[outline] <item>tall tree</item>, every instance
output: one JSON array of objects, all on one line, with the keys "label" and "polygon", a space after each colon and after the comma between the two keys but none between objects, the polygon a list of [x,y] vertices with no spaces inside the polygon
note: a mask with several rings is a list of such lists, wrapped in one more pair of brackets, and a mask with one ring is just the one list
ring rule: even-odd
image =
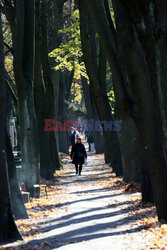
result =
[{"label": "tall tree", "polygon": [[[89,120],[94,119],[96,121],[100,120],[99,119],[98,115],[93,99],[92,94],[91,96],[90,84],[88,84],[88,80],[86,78],[82,77],[82,81],[83,91],[85,103],[86,108],[87,112],[87,116]],[[104,151],[104,137],[101,133],[101,131],[95,131],[94,129],[93,134],[95,146],[96,154],[103,153]]]},{"label": "tall tree", "polygon": [[18,182],[17,180],[16,167],[11,144],[10,139],[7,133],[6,132],[5,138],[6,136],[6,153],[8,169],[9,185],[10,189],[10,193],[12,208],[14,216],[17,219],[27,219],[28,217],[28,216],[22,197]]},{"label": "tall tree", "polygon": [[[141,180],[142,194],[142,198],[145,202],[153,200],[153,194],[149,175],[148,173],[147,162],[145,158],[144,149],[139,132],[135,124],[133,117],[127,116],[123,119],[122,129],[120,133],[121,135],[121,142],[124,140],[124,143],[120,143],[122,147],[122,153],[124,160],[124,176],[126,180],[133,176],[140,177],[135,180]],[[116,27],[117,43],[117,52],[119,59],[124,66],[129,76],[129,82],[132,82],[128,86],[128,90],[131,94],[131,88],[134,84],[134,80],[142,81],[144,80],[139,78],[142,77],[142,71],[138,72],[143,66],[144,58],[142,63],[139,59],[139,52],[137,48],[139,45],[135,35],[134,34],[135,32],[133,28],[125,10],[119,1],[112,0],[114,10]],[[127,143],[130,142],[131,140],[131,146]],[[128,150],[128,154],[127,151],[127,144],[128,144]],[[142,173],[142,176],[139,174]],[[133,144],[133,148],[131,147]]]},{"label": "tall tree", "polygon": [[59,169],[60,167],[59,157],[58,153],[56,140],[55,136],[54,131],[44,131],[45,124],[44,123],[44,119],[54,119],[54,95],[53,86],[51,78],[50,66],[48,60],[47,34],[47,28],[45,4],[44,0],[41,7],[40,5],[40,1],[36,0],[36,6],[35,13],[36,11],[35,30],[35,57],[34,80],[34,93],[35,107],[38,125],[40,145],[39,144],[40,154],[40,172],[41,176],[48,180],[50,179],[54,180],[54,175],[55,169]]},{"label": "tall tree", "polygon": [[[159,219],[167,219],[166,207],[164,202],[167,197],[166,187],[167,183],[167,165],[164,154],[162,138],[160,132],[162,127],[160,125],[159,121],[159,117],[157,113],[156,100],[152,86],[152,78],[153,76],[149,73],[153,71],[152,64],[149,64],[150,56],[149,58],[143,49],[142,44],[138,38],[135,27],[132,22],[132,20],[129,15],[125,8],[121,5],[121,1],[115,2],[115,6],[122,14],[122,19],[118,19],[121,25],[125,25],[124,21],[129,24],[126,28],[128,31],[128,37],[127,41],[128,49],[128,59],[125,64],[128,73],[130,90],[132,94],[135,106],[137,111],[135,117],[134,115],[134,120],[139,131],[142,140],[143,148],[144,153],[148,170],[152,185],[154,198],[157,206],[157,210]],[[134,11],[139,7],[133,6]],[[143,6],[146,12],[147,10],[146,6]],[[148,29],[148,34],[151,35],[150,31]],[[133,47],[132,45],[133,40]]]},{"label": "tall tree", "polygon": [[[108,122],[113,121],[112,113],[111,112],[111,108],[109,104],[107,95],[104,86],[103,88],[102,76],[103,73],[102,70],[107,70],[105,69],[98,68],[97,56],[96,39],[95,40],[96,35],[92,21],[89,15],[84,1],[79,1],[80,19],[81,37],[83,52],[83,56],[86,68],[90,81],[91,87],[91,91],[97,110],[100,120]],[[120,151],[119,143],[118,138],[116,131],[109,131],[104,129],[104,134],[106,147],[108,150],[110,161],[112,164],[113,169],[116,173],[118,175],[122,174],[122,167]],[[101,63],[104,61],[99,61],[99,66],[101,67]],[[103,81],[105,81],[104,77]]]},{"label": "tall tree", "polygon": [[[63,17],[64,3],[68,0],[61,0],[53,1],[49,0],[47,3],[47,11],[46,9],[48,23],[47,27],[48,35],[48,51],[51,52],[61,44],[62,38],[61,33],[60,35],[59,31],[63,26]],[[59,111],[59,90],[61,78],[61,71],[59,70],[54,70],[55,66],[57,66],[57,62],[54,59],[50,58],[50,63],[51,67],[50,70],[54,93],[54,119],[58,121]],[[58,132],[55,132],[56,138],[58,144],[59,146],[59,139]]]},{"label": "tall tree", "polygon": [[158,118],[162,140],[163,142],[164,152],[166,155],[167,149],[167,113],[166,108],[167,92],[166,79],[167,81],[166,64],[167,49],[166,44],[166,33],[167,15],[167,11],[165,7],[167,2],[162,0],[161,2],[148,0],[148,1],[139,1],[135,4],[130,0],[127,1],[121,0],[121,2],[124,6],[128,15],[130,18],[135,30],[136,31],[142,48],[145,54],[145,58],[147,62],[148,66],[148,70],[155,102]]},{"label": "tall tree", "polygon": [[38,137],[36,117],[34,106],[33,90],[34,78],[34,45],[35,33],[34,35],[35,27],[35,0],[23,0],[16,0],[16,33],[14,47],[14,72],[16,84],[18,95],[18,102],[19,118],[21,130],[21,151],[23,175],[23,180],[25,184],[26,188],[30,193],[32,197],[33,195],[34,189],[33,185],[39,183],[39,158],[38,141]]},{"label": "tall tree", "polygon": [[[52,76],[51,66],[49,60],[48,55],[49,47],[48,49],[47,30],[47,26],[46,13],[47,15],[46,8],[46,2],[47,1],[43,0],[41,4],[41,24],[42,44],[42,65],[43,75],[45,86],[47,99],[48,103],[47,110],[48,115],[53,119],[54,118],[55,110],[55,99],[58,99],[57,95],[55,95],[54,88],[54,84]],[[60,161],[58,151],[58,144],[55,136],[52,132],[48,135],[50,136],[49,140],[50,140],[51,147],[51,151],[53,163],[53,170],[60,169]]]},{"label": "tall tree", "polygon": [[[67,71],[63,71],[65,72],[61,72],[60,76],[59,93],[59,97],[58,116],[58,120],[61,121],[62,124],[69,119],[68,114],[67,107],[67,103],[69,100],[70,95],[69,95],[72,83],[74,73],[73,71],[69,72]],[[67,131],[60,131],[58,132],[59,138],[59,151],[68,154],[68,145],[69,137]]]},{"label": "tall tree", "polygon": [[[132,67],[128,69],[128,83],[130,86],[130,92],[129,94],[124,73],[124,72],[113,48],[112,32],[105,17],[104,7],[101,1],[97,0],[96,1],[88,0],[86,2],[92,18],[99,34],[100,38],[105,54],[108,59],[114,78],[115,89],[117,92],[119,100],[123,101],[123,105],[122,109],[128,111],[128,114],[132,116],[138,129],[142,141],[143,149],[147,163],[149,174],[151,181],[159,219],[163,219],[167,221],[167,168],[163,149],[162,138],[159,131],[161,131],[158,120],[153,92],[151,84],[152,77],[149,73],[149,67],[147,58],[146,58],[142,48],[134,31],[133,26],[130,34],[133,35],[132,42],[136,41],[134,50],[137,57],[137,61],[131,53],[130,62]],[[133,17],[137,21],[135,29],[145,27],[141,24],[143,20],[141,10],[147,11],[148,4],[144,1],[135,3],[129,0],[130,1],[123,1],[128,11],[130,8],[130,24]],[[147,33],[150,38],[152,33],[148,29]],[[137,10],[140,10],[139,15]]]},{"label": "tall tree", "polygon": [[2,28],[1,13],[0,15],[0,122],[0,175],[0,201],[1,199],[0,206],[0,242],[10,242],[22,239],[15,224],[14,219],[12,212],[10,199],[9,192],[9,186],[7,170],[7,166],[6,145],[5,133],[6,127],[6,91],[4,77],[4,58],[3,37]]}]

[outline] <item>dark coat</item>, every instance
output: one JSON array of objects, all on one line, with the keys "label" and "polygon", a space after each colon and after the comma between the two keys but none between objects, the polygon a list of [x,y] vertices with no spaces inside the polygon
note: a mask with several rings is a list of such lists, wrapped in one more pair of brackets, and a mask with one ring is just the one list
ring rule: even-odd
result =
[{"label": "dark coat", "polygon": [[[72,163],[75,164],[83,164],[84,162],[84,158],[87,158],[87,155],[84,145],[80,143],[76,143],[73,147],[72,145],[71,155]],[[79,156],[82,155],[84,156]]]},{"label": "dark coat", "polygon": [[72,134],[72,136],[71,134],[69,138],[72,146],[75,144],[75,133]]},{"label": "dark coat", "polygon": [[94,139],[92,134],[89,134],[87,140],[88,143],[94,143]]}]

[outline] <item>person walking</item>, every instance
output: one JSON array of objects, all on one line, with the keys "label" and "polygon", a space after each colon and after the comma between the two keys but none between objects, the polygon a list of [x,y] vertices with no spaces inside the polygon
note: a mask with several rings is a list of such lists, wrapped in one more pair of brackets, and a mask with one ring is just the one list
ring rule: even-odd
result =
[{"label": "person walking", "polygon": [[69,139],[70,139],[71,146],[75,145],[75,137],[76,131],[75,131],[70,135]]},{"label": "person walking", "polygon": [[89,152],[95,151],[94,150],[94,139],[92,133],[89,133],[87,140],[87,141],[89,145]]},{"label": "person walking", "polygon": [[[75,164],[76,174],[78,174],[78,171],[80,176],[82,171],[82,166],[84,163],[84,158],[87,158],[87,154],[85,148],[85,147],[81,142],[81,138],[77,138],[76,140],[76,144],[72,146],[71,155],[72,163]],[[78,168],[79,165],[79,170]]]},{"label": "person walking", "polygon": [[88,135],[88,131],[86,129],[85,134],[85,141],[87,139]]}]

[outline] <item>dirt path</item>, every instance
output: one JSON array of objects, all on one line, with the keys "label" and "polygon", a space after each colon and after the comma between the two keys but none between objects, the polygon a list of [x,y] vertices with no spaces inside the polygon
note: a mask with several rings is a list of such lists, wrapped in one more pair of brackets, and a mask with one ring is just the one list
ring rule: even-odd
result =
[{"label": "dirt path", "polygon": [[[89,153],[88,160],[89,164],[83,168],[82,176],[76,176],[74,169],[74,166],[68,163],[63,176],[60,177],[57,187],[63,187],[64,191],[65,192],[57,194],[60,196],[61,203],[58,214],[53,214],[46,219],[41,219],[41,226],[38,238],[23,246],[24,249],[54,249],[58,248],[63,250],[67,249],[80,250],[85,249],[90,250],[141,249],[150,249],[147,245],[147,240],[143,228],[138,219],[138,214],[135,213],[132,202],[133,197],[140,196],[140,193],[125,194],[116,182],[112,188],[104,188],[105,184],[111,177],[114,181],[114,176],[109,167],[105,165],[103,160],[100,159],[103,157]],[[45,241],[42,248],[32,248]],[[29,248],[25,248],[28,246],[32,246]]]}]

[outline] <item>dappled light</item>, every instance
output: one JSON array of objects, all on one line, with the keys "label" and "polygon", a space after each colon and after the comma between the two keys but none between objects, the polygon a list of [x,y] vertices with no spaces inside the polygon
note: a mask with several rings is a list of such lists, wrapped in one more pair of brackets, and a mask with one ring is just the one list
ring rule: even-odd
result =
[{"label": "dappled light", "polygon": [[117,178],[110,167],[105,164],[103,155],[97,155],[94,154],[88,157],[89,165],[83,168],[83,175],[79,177],[75,175],[74,168],[67,156],[62,159],[63,163],[63,169],[55,172],[56,182],[47,182],[47,196],[43,186],[41,189],[41,197],[38,199],[33,199],[25,205],[30,218],[25,220],[17,220],[16,222],[25,242],[25,243],[19,243],[15,246],[5,246],[5,249],[29,249],[31,245],[31,249],[50,249],[58,247],[62,247],[68,245],[75,244],[74,248],[78,249],[87,246],[91,249],[98,249],[103,246],[107,249],[108,244],[112,242],[114,247],[118,247],[122,245],[128,250],[133,243],[134,249],[137,249],[137,244],[140,244],[141,249],[156,247],[165,248],[167,245],[166,230],[166,226],[162,225],[158,222],[155,207],[150,203],[142,204],[141,197],[136,183],[125,183],[122,178]]}]

